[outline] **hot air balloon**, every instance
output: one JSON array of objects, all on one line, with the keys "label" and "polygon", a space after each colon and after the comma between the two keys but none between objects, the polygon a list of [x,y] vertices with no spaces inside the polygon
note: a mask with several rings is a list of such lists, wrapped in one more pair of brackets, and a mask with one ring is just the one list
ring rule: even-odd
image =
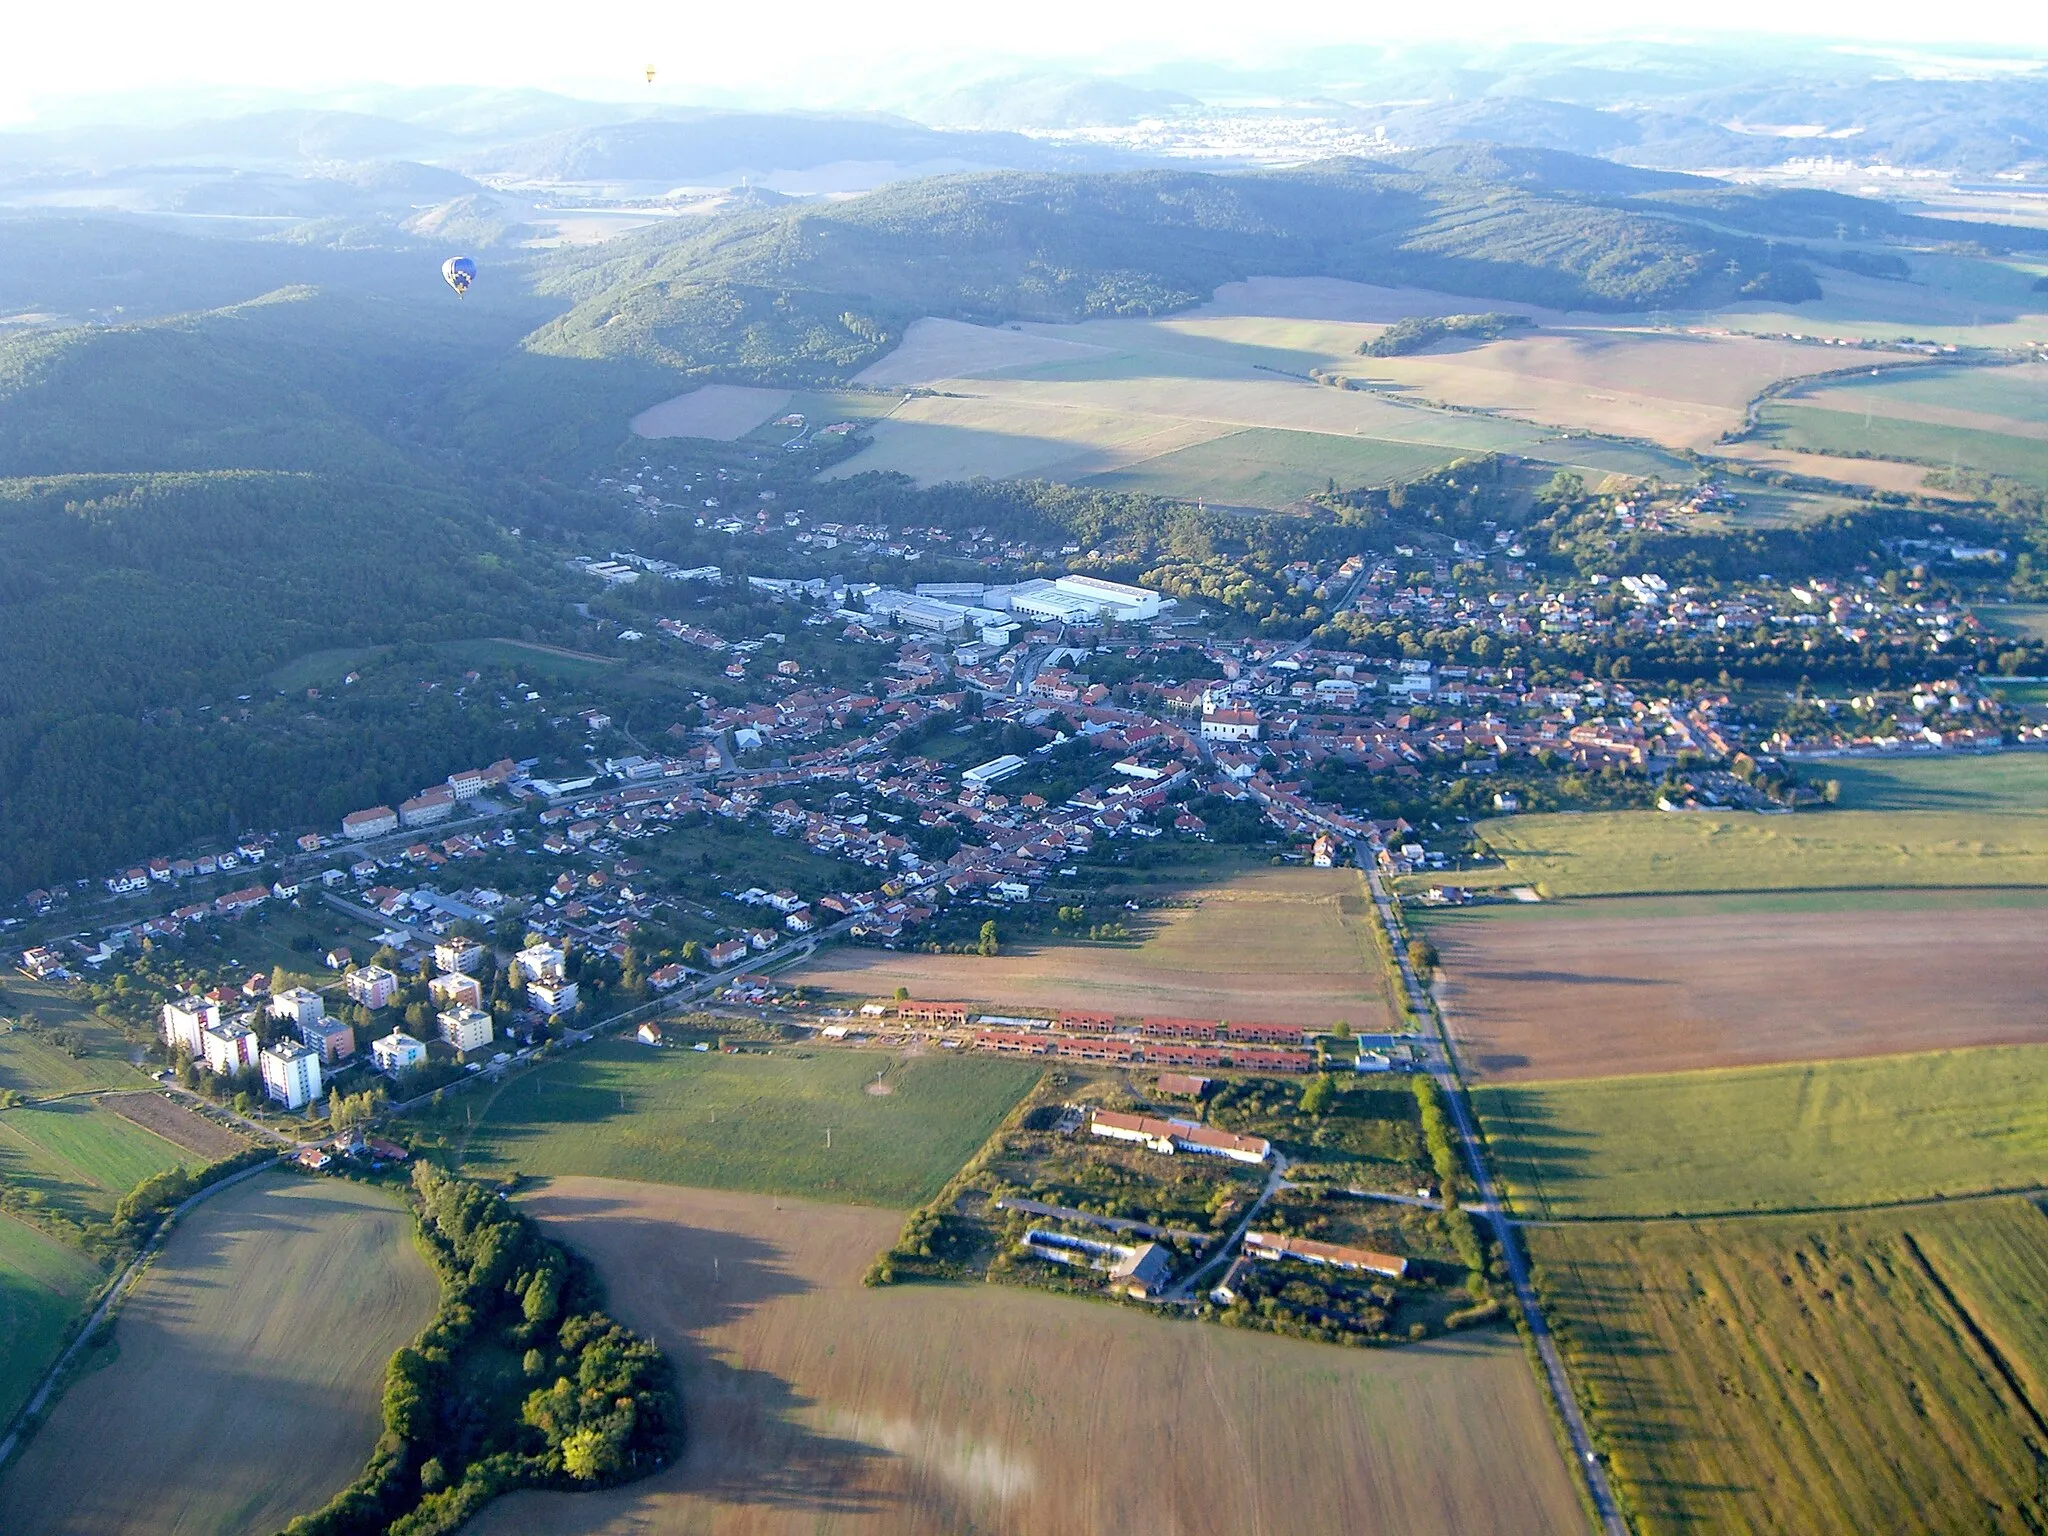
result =
[{"label": "hot air balloon", "polygon": [[467,256],[455,256],[445,261],[441,269],[444,279],[459,297],[464,296],[474,280],[476,273],[475,263]]},{"label": "hot air balloon", "polygon": [[656,74],[656,67],[650,64],[645,69],[646,82],[651,86],[654,81]]}]

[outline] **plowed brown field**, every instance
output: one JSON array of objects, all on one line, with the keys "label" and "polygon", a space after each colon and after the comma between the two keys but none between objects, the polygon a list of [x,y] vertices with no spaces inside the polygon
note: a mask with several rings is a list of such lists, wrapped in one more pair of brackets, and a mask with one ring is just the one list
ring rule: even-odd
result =
[{"label": "plowed brown field", "polygon": [[888,1213],[750,1196],[581,1179],[557,1181],[529,1203],[553,1230],[600,1265],[617,1315],[660,1340],[679,1364],[690,1420],[690,1448],[678,1467],[646,1483],[598,1495],[520,1493],[497,1503],[467,1529],[481,1536],[660,1531],[742,1536],[1054,1533],[1126,1530],[1186,1536],[1243,1536],[1257,1532],[1581,1531],[1583,1522],[1534,1380],[1511,1334],[1475,1335],[1451,1344],[1359,1352],[1156,1318],[1066,1298],[982,1285],[862,1289],[858,1276],[898,1224]]},{"label": "plowed brown field", "polygon": [[126,1093],[101,1096],[100,1106],[211,1162],[236,1155],[249,1147],[249,1140],[156,1093]]},{"label": "plowed brown field", "polygon": [[1739,911],[1711,901],[1640,898],[1546,909],[1489,909],[1429,920],[1428,931],[1443,957],[1440,996],[1471,1073],[1501,1082],[1625,1075],[2048,1041],[2048,994],[2040,986],[2040,957],[2048,936],[2048,905],[2030,895],[1996,899],[1937,895],[1815,911],[1767,901]]}]

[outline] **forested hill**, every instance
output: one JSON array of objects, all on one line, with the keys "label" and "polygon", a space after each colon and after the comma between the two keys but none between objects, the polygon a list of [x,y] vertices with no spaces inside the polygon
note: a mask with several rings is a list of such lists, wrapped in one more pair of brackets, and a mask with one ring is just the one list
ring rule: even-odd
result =
[{"label": "forested hill", "polygon": [[1219,284],[1254,275],[1322,275],[1578,309],[1623,310],[1713,302],[1747,294],[1794,301],[1819,294],[1812,271],[1765,242],[1629,203],[1629,193],[1664,189],[1678,179],[1631,174],[1619,199],[1551,181],[1491,177],[1423,164],[1339,160],[1289,172],[1223,175],[1173,170],[1095,175],[988,173],[897,185],[845,202],[744,215],[707,226],[672,224],[542,264],[536,285],[573,306],[533,339],[538,350],[583,357],[639,357],[700,373],[815,381],[845,375],[887,347],[910,319],[929,314],[985,321],[1163,313],[1204,301]]}]

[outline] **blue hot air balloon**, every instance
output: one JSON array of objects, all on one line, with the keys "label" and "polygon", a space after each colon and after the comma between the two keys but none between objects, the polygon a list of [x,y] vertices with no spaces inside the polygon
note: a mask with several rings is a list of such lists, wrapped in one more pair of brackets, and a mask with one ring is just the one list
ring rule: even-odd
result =
[{"label": "blue hot air balloon", "polygon": [[445,261],[441,270],[444,279],[459,297],[465,295],[475,278],[476,270],[474,262],[466,256],[455,256]]}]

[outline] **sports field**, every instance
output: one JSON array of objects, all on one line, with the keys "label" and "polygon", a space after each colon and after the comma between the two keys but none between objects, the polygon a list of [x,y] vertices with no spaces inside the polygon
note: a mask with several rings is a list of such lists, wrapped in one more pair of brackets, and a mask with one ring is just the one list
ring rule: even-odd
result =
[{"label": "sports field", "polygon": [[65,1339],[67,1329],[105,1276],[81,1254],[21,1222],[0,1215],[0,1427],[10,1423],[55,1358]]},{"label": "sports field", "polygon": [[293,1515],[315,1507],[359,1472],[378,1434],[384,1365],[431,1317],[438,1294],[432,1274],[412,1244],[409,1219],[393,1198],[351,1183],[279,1175],[256,1179],[203,1203],[185,1218],[120,1313],[113,1362],[76,1380],[0,1484],[0,1526],[14,1536],[127,1536],[274,1531]]},{"label": "sports field", "polygon": [[2025,1532],[2048,1522],[2048,1493],[2039,1464],[2048,1341],[2041,1330],[2040,1287],[2048,1278],[2048,1219],[2029,1201],[2012,1199],[1881,1215],[1533,1229],[1527,1233],[1546,1307],[1622,1497],[1645,1536],[1684,1532]]},{"label": "sports field", "polygon": [[2048,994],[2042,990],[2040,957],[2048,943],[2048,892],[2022,891],[1844,893],[1714,897],[1637,897],[1538,905],[1488,906],[1430,914],[1420,920],[1443,958],[1437,992],[1468,1071],[1482,1081],[1511,1082],[1653,1073],[1996,1044],[2048,1043]]},{"label": "sports field", "polygon": [[490,1094],[468,1094],[436,1123],[467,1171],[492,1174],[585,1175],[768,1193],[825,1195],[851,1203],[903,1208],[929,1198],[963,1165],[1039,1075],[1037,1066],[1010,1060],[933,1055],[894,1058],[833,1050],[727,1055],[610,1042],[592,1045],[569,1059],[510,1080]]},{"label": "sports field", "polygon": [[1395,1351],[1341,1350],[1237,1330],[1177,1325],[1129,1310],[997,1286],[860,1287],[867,1260],[894,1236],[894,1221],[877,1211],[576,1179],[558,1182],[528,1202],[558,1235],[597,1262],[620,1319],[660,1340],[678,1365],[693,1433],[685,1461],[666,1474],[612,1493],[515,1495],[488,1509],[470,1528],[482,1536],[689,1530],[727,1536],[957,1536],[1129,1530],[1219,1536],[1265,1531],[1579,1533],[1585,1524],[1531,1373],[1512,1335],[1493,1331]]},{"label": "sports field", "polygon": [[[1890,812],[1840,810],[1800,815],[1625,812],[1531,815],[1487,821],[1476,828],[1479,839],[1507,862],[1505,870],[1481,871],[1486,883],[1533,886],[1546,897],[1764,890],[2010,886],[2048,886],[2048,816],[1950,811]],[[1460,876],[1464,884],[1483,883],[1473,876]]]},{"label": "sports field", "polygon": [[151,1131],[85,1099],[72,1099],[0,1112],[0,1175],[11,1185],[41,1196],[52,1206],[77,1219],[110,1216],[119,1199],[145,1178],[180,1164],[205,1161]]},{"label": "sports field", "polygon": [[1634,1217],[1828,1209],[2048,1186],[2048,1046],[2018,1046],[1697,1072],[1477,1087],[1471,1093],[1494,1161],[1518,1213],[1531,1218]]},{"label": "sports field", "polygon": [[847,999],[890,998],[899,985],[919,999],[969,1001],[999,1012],[1004,1008],[1074,1009],[1327,1026],[1342,1020],[1367,1033],[1397,1027],[1369,931],[1370,911],[1355,870],[1258,869],[1192,893],[1186,906],[1130,916],[1134,943],[1021,946],[992,958],[841,948],[825,952],[814,964],[791,975],[808,986]]}]

